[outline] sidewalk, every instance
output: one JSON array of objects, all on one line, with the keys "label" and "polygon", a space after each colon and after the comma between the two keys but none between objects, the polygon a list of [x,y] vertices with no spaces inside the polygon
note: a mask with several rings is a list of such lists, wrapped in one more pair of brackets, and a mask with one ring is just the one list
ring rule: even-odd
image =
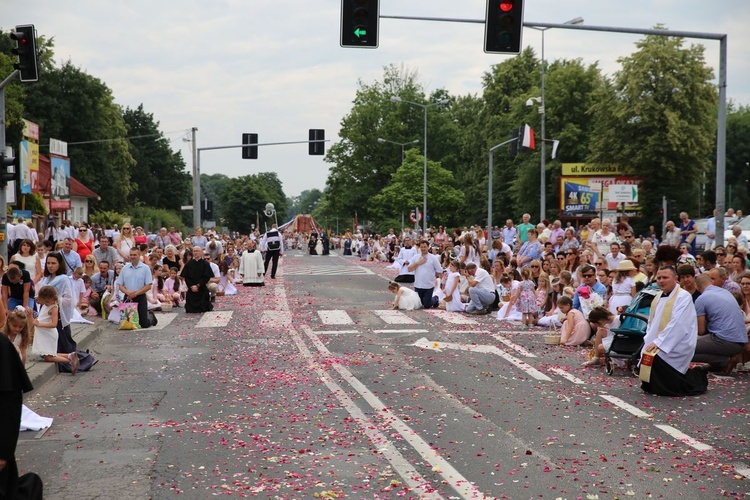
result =
[{"label": "sidewalk", "polygon": [[[102,331],[110,325],[115,326],[115,325],[99,317],[86,317],[94,322],[93,325],[78,323],[71,323],[72,337],[77,343],[79,350],[85,350]],[[58,373],[56,363],[50,363],[28,359],[26,366],[28,375],[35,390],[39,390],[42,386]],[[59,374],[62,376],[72,376],[69,374]]]}]

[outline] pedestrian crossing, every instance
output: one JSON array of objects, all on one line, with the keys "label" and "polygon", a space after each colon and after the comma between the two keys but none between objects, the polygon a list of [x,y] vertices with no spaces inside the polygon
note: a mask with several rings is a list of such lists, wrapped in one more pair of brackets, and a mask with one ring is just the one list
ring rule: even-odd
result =
[{"label": "pedestrian crossing", "polygon": [[[474,319],[455,312],[449,312],[437,309],[427,310],[421,310],[410,312],[410,315],[400,310],[390,310],[373,310],[357,311],[356,314],[359,320],[362,315],[367,315],[387,325],[416,325],[421,323],[428,322],[433,319],[453,325],[479,325],[480,323]],[[318,310],[317,313],[322,324],[329,326],[341,326],[352,325],[356,323],[363,323],[363,321],[356,321],[349,312],[342,310]],[[413,316],[422,317],[421,321]]]},{"label": "pedestrian crossing", "polygon": [[340,265],[319,265],[299,266],[289,266],[284,269],[284,273],[285,277],[292,276],[335,276],[358,275],[375,275],[376,273],[362,266]]}]

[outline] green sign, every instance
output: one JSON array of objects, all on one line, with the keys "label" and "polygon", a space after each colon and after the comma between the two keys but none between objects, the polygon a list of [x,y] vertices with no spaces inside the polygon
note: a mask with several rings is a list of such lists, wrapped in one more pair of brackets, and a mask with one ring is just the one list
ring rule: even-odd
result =
[{"label": "green sign", "polygon": [[358,38],[360,38],[362,36],[366,36],[367,34],[367,30],[357,27],[354,31],[354,35]]}]

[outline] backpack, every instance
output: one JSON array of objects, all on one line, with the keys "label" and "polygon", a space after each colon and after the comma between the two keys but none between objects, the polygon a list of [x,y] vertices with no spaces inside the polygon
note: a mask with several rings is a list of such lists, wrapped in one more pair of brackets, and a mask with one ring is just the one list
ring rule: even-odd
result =
[{"label": "backpack", "polygon": [[266,243],[267,249],[271,251],[275,251],[280,250],[281,243],[280,238],[278,231],[269,231],[266,235]]}]

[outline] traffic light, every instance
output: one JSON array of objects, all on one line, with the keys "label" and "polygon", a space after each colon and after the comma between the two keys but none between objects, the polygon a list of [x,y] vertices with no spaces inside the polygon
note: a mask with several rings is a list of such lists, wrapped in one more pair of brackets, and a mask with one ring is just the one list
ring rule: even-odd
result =
[{"label": "traffic light", "polygon": [[4,188],[11,181],[15,180],[15,158],[10,147],[7,151],[0,151],[0,187]]},{"label": "traffic light", "polygon": [[37,58],[36,37],[34,25],[20,25],[15,27],[15,31],[10,34],[11,38],[16,41],[16,47],[12,49],[12,53],[18,56],[18,62],[14,64],[14,68],[20,71],[20,80],[23,82],[34,82],[38,80],[38,69]]},{"label": "traffic light", "polygon": [[201,208],[201,216],[202,220],[213,220],[213,201],[208,199],[204,199]]},{"label": "traffic light", "polygon": [[[309,142],[309,155],[324,155],[325,151],[325,142]],[[324,129],[309,129],[309,141],[321,141],[325,140],[325,133]]]},{"label": "traffic light", "polygon": [[242,149],[242,159],[258,159],[258,134],[252,133],[243,133],[242,136],[242,144],[256,144],[253,146],[244,146]]},{"label": "traffic light", "polygon": [[523,0],[487,0],[487,10],[485,22],[485,41],[484,52],[489,53],[519,54],[522,46],[523,14]]},{"label": "traffic light", "polygon": [[510,144],[510,154],[511,158],[515,158],[517,156],[518,152],[521,134],[521,129],[517,128],[512,130],[510,136],[513,140]]},{"label": "traffic light", "polygon": [[379,7],[379,0],[342,0],[341,7],[341,21],[340,44],[342,48],[351,47],[378,48]]}]

